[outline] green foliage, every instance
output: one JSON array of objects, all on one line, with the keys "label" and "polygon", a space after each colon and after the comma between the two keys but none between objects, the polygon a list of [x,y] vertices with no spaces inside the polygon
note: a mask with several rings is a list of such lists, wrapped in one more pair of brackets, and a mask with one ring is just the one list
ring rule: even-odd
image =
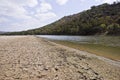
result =
[{"label": "green foliage", "polygon": [[109,25],[107,29],[109,33],[110,34],[120,34],[120,25],[116,23]]},{"label": "green foliage", "polygon": [[104,24],[99,25],[102,27],[100,28],[106,29],[106,25]]},{"label": "green foliage", "polygon": [[43,34],[47,34],[52,35],[50,34],[59,35],[89,35],[102,34],[107,32],[108,35],[120,35],[120,2],[116,2],[112,4],[107,4],[107,3],[97,6],[92,6],[91,9],[84,11],[80,13],[68,16],[63,17],[63,18],[51,24],[44,26],[44,27],[32,30],[24,31],[20,32],[8,33],[9,34],[22,34],[20,35],[27,34],[32,34],[30,35],[37,34],[35,35]]}]

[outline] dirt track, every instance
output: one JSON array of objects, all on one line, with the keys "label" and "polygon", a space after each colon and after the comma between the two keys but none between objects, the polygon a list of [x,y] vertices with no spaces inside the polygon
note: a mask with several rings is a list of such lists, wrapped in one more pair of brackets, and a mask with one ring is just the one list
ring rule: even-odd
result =
[{"label": "dirt track", "polygon": [[11,37],[5,36],[1,36],[0,39],[0,80],[119,80],[120,78],[120,67],[115,65],[110,64],[97,58],[98,57],[93,56],[86,52],[77,50],[70,48],[57,44],[54,43],[41,38],[39,38],[32,36],[9,36]]}]

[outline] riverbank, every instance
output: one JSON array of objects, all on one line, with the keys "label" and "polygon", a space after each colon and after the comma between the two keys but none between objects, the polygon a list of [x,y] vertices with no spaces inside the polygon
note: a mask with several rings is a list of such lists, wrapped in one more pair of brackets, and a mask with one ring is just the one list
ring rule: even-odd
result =
[{"label": "riverbank", "polygon": [[[120,68],[120,63],[107,59],[101,60],[104,59],[98,56],[95,56],[87,52],[83,51],[81,51],[71,48],[58,44],[55,43],[42,38],[38,38],[33,36],[0,36],[0,80],[44,80],[116,80],[120,79],[120,72],[119,74]],[[104,61],[104,60],[108,60],[109,61]]]}]

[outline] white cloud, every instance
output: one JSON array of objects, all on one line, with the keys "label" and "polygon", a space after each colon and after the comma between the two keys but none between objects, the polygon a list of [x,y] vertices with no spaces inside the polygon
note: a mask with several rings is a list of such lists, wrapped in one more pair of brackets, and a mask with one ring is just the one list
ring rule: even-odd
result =
[{"label": "white cloud", "polygon": [[36,0],[26,0],[29,6],[31,7],[35,7],[38,3],[38,1]]},{"label": "white cloud", "polygon": [[[25,30],[36,28],[44,25],[43,23],[39,23],[41,22],[35,19],[31,19],[24,21],[20,22],[12,23],[9,25],[9,29],[14,28],[14,32],[16,29],[16,31],[20,31],[24,29]],[[8,25],[7,24],[7,26],[8,26]]]},{"label": "white cloud", "polygon": [[21,4],[17,4],[17,0],[16,1],[16,2],[11,1],[7,0],[1,0],[0,3],[0,12],[1,10],[0,15],[4,16],[2,15],[14,18],[23,19],[27,19],[31,17],[27,15],[27,12],[22,5],[21,7]]},{"label": "white cloud", "polygon": [[52,6],[48,3],[44,2],[43,1],[37,9],[37,12],[46,12],[50,10],[52,10]]},{"label": "white cloud", "polygon": [[8,22],[9,20],[7,18],[1,17],[0,18],[0,23]]},{"label": "white cloud", "polygon": [[[39,27],[49,23],[54,20],[57,16],[53,11],[52,13],[52,8],[51,4],[48,3],[44,1],[38,0],[40,1],[36,0],[0,0],[0,27],[2,27],[5,29],[21,30],[33,28]],[[4,30],[7,31],[9,30]],[[6,28],[4,28],[5,26]],[[3,28],[0,28],[1,29]],[[3,30],[0,30],[1,31]]]},{"label": "white cloud", "polygon": [[44,21],[55,18],[56,17],[57,17],[55,13],[51,12],[46,12],[48,13],[39,13],[35,15],[36,18],[42,21]]},{"label": "white cloud", "polygon": [[[38,0],[11,0],[12,3],[15,4],[24,6],[35,7],[37,4],[38,6]],[[5,1],[10,1],[8,0],[7,0]]]},{"label": "white cloud", "polygon": [[56,1],[59,5],[63,5],[67,3],[69,1],[67,0],[56,0]]}]

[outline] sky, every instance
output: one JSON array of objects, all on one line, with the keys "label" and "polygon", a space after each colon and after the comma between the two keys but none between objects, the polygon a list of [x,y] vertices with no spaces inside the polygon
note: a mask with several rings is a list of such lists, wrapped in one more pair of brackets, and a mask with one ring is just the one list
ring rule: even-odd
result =
[{"label": "sky", "polygon": [[[38,28],[51,23],[65,16],[66,16],[78,13],[88,9],[90,9],[90,7],[95,5],[99,5],[103,3],[112,3],[116,0],[0,0],[0,31],[11,31],[9,32],[16,31],[20,31],[32,29]],[[116,1],[120,1],[120,0],[118,0]]]}]

